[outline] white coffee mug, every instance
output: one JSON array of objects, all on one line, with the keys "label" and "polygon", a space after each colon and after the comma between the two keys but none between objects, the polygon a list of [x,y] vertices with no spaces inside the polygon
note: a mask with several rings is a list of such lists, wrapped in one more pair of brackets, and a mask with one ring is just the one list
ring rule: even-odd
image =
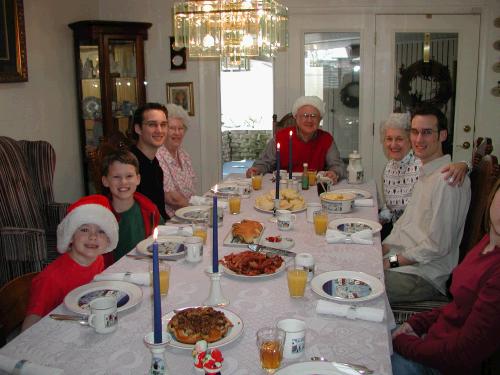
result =
[{"label": "white coffee mug", "polygon": [[307,204],[306,216],[307,222],[313,223],[313,220],[314,212],[319,211],[323,208],[322,207],[321,203],[313,202]]},{"label": "white coffee mug", "polygon": [[277,215],[277,225],[279,230],[286,231],[291,230],[296,219],[296,215],[291,213],[291,211],[287,210],[278,210],[276,211]]},{"label": "white coffee mug", "polygon": [[203,250],[203,242],[202,238],[193,236],[194,237],[188,237],[184,239],[184,244],[186,248],[186,261],[191,262],[198,262],[202,260]]},{"label": "white coffee mug", "polygon": [[117,328],[118,319],[117,312],[117,300],[115,296],[107,296],[105,297],[98,297],[91,301],[89,305],[91,313],[88,318],[88,323],[97,333],[104,334],[114,332]]},{"label": "white coffee mug", "polygon": [[278,321],[277,328],[284,330],[286,334],[284,346],[283,351],[283,357],[287,359],[296,359],[300,357],[304,354],[305,350],[305,334],[306,326],[304,321],[296,319],[285,319]]}]

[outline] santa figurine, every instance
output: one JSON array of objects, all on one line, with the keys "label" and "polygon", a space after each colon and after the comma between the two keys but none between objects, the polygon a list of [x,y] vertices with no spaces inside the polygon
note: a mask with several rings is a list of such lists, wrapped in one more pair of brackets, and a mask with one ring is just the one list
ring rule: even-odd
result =
[{"label": "santa figurine", "polygon": [[196,371],[202,374],[205,373],[204,368],[203,370],[203,365],[206,354],[206,353],[208,346],[207,342],[204,340],[199,340],[201,341],[197,341],[193,349],[192,354],[194,362],[194,366]]},{"label": "santa figurine", "polygon": [[206,352],[203,367],[205,374],[220,375],[220,371],[222,367],[223,358],[220,350],[216,349],[211,349]]}]

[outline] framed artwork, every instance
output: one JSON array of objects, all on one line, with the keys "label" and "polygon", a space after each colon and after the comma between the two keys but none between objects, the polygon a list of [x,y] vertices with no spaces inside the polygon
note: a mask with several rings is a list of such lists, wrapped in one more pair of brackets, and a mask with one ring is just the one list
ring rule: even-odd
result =
[{"label": "framed artwork", "polygon": [[166,83],[167,97],[167,103],[177,104],[183,107],[187,111],[190,116],[194,116],[195,112],[194,109],[194,105],[193,82],[180,82],[178,83]]},{"label": "framed artwork", "polygon": [[26,39],[24,21],[23,0],[0,0],[0,83],[9,82],[22,82],[28,80],[26,46]]}]

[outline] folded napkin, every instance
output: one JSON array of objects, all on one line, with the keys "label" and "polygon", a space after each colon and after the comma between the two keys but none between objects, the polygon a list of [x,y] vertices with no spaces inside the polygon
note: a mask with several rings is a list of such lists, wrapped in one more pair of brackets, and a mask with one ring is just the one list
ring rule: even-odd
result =
[{"label": "folded napkin", "polygon": [[63,370],[55,368],[39,365],[28,361],[22,362],[17,359],[14,359],[1,354],[0,355],[0,370],[4,371],[9,374],[30,375],[61,375],[64,373]]},{"label": "folded napkin", "polygon": [[355,199],[354,204],[357,207],[371,207],[375,204],[374,203],[372,198],[369,198],[365,199]]},{"label": "folded napkin", "polygon": [[180,236],[192,236],[193,234],[193,228],[189,225],[181,225],[168,224],[166,225],[162,225],[158,226],[158,235],[161,236],[177,235]]},{"label": "folded napkin", "polygon": [[[198,196],[192,196],[189,201],[189,204],[194,206],[207,205],[212,205],[213,203],[213,199],[212,197]],[[220,200],[218,200],[218,207],[220,208],[227,209],[228,207],[228,203]]]},{"label": "folded napkin", "polygon": [[322,314],[330,314],[338,316],[345,317],[349,319],[358,319],[377,322],[383,322],[385,315],[385,309],[368,307],[358,307],[351,305],[340,304],[323,300],[319,300],[316,307],[316,312]]},{"label": "folded napkin", "polygon": [[142,273],[132,273],[129,272],[125,273],[103,273],[99,274],[94,277],[94,281],[109,281],[107,280],[116,281],[124,281],[136,284],[138,285],[147,286],[151,284],[150,278],[150,274],[146,272]]},{"label": "folded napkin", "polygon": [[331,229],[327,229],[325,237],[326,238],[326,242],[331,244],[338,243],[346,243],[365,244],[365,245],[369,244],[373,244],[373,232],[369,229],[365,229],[361,231],[350,234],[346,234],[346,233]]}]

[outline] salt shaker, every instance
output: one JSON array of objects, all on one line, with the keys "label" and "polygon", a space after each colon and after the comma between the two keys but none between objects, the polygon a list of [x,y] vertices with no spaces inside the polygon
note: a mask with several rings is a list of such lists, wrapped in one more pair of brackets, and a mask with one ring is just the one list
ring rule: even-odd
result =
[{"label": "salt shaker", "polygon": [[295,262],[296,266],[301,267],[305,270],[307,271],[307,282],[310,282],[314,276],[315,270],[315,262],[313,256],[309,253],[298,253],[295,258]]},{"label": "salt shaker", "polygon": [[364,174],[363,167],[361,161],[361,156],[357,150],[353,150],[353,152],[349,154],[349,163],[347,168],[348,176],[348,184],[359,184],[363,182]]}]

